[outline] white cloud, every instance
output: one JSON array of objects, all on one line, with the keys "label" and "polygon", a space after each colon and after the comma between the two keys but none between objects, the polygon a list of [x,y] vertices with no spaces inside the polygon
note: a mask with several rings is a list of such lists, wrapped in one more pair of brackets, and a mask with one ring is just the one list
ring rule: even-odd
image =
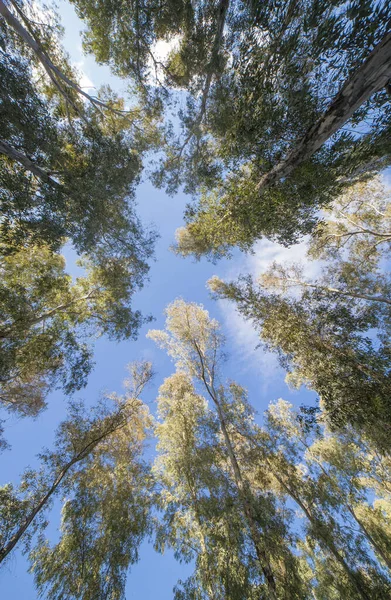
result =
[{"label": "white cloud", "polygon": [[218,300],[218,306],[223,316],[223,321],[224,331],[228,340],[228,347],[233,347],[232,357],[238,369],[244,374],[249,371],[262,375],[262,393],[267,394],[270,386],[275,379],[277,373],[280,369],[276,355],[259,347],[260,341],[259,337],[252,323],[243,319],[243,317],[237,312],[234,304],[225,300]]},{"label": "white cloud", "polygon": [[308,246],[308,238],[302,242],[289,247],[285,247],[275,242],[271,242],[266,240],[262,240],[255,245],[254,254],[249,256],[246,260],[250,274],[257,278],[266,271],[272,262],[285,263],[301,263],[304,267],[305,274],[309,277],[315,277],[320,274],[321,266],[321,262],[309,260],[306,255]]},{"label": "white cloud", "polygon": [[[228,301],[220,300],[218,305],[223,317],[224,329],[234,349],[235,355],[243,371],[256,369],[261,374],[265,393],[272,383],[280,369],[276,355],[265,350],[261,347],[256,348],[260,341],[252,323],[243,319],[238,313],[234,304]],[[256,243],[253,254],[245,255],[220,276],[223,280],[228,281],[236,280],[239,275],[250,275],[255,279],[267,270],[272,262],[301,262],[304,266],[304,272],[307,277],[313,278],[319,275],[322,266],[319,261],[309,261],[306,255],[308,240],[287,248],[277,243],[266,240],[262,240]]]},{"label": "white cloud", "polygon": [[73,65],[76,69],[79,76],[79,86],[85,91],[91,91],[91,90],[95,89],[95,87],[93,83],[87,74],[85,73],[84,68],[85,65],[84,60],[74,62]]}]

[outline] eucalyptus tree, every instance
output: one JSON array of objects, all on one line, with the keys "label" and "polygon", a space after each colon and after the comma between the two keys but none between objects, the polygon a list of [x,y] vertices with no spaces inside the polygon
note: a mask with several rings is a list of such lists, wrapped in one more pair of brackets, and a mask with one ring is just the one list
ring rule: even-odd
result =
[{"label": "eucalyptus tree", "polygon": [[383,266],[388,259],[390,250],[390,201],[391,193],[382,176],[353,185],[324,212],[322,221],[314,231],[308,242],[307,259],[312,260],[322,260],[319,276],[314,280],[308,280],[304,275],[305,268],[302,264],[284,265],[273,263],[261,278],[262,285],[286,292],[293,286],[303,290],[311,290],[328,297],[331,303],[333,298],[339,303],[356,303],[358,308],[363,305],[368,309],[378,313],[379,328],[389,320],[389,305],[391,305],[389,277]]},{"label": "eucalyptus tree", "polygon": [[[187,191],[201,193],[201,199],[187,210],[188,227],[178,234],[178,250],[184,254],[220,256],[236,245],[246,249],[261,235],[277,237],[288,244],[312,228],[316,220],[315,209],[326,204],[349,182],[389,163],[389,94],[391,38],[389,32],[389,2],[362,1],[358,2],[299,2],[255,4],[231,0],[168,3],[163,6],[144,2],[128,5],[74,0],[75,9],[88,26],[84,38],[85,49],[120,75],[136,77],[145,90],[147,77],[153,78],[168,107],[177,90],[186,91],[187,106],[179,111],[183,126],[183,135],[171,143],[161,169],[155,176],[155,181],[173,191],[184,182]],[[154,54],[160,40],[167,41],[172,45],[165,60]]]},{"label": "eucalyptus tree", "polygon": [[253,323],[261,338],[268,348],[278,353],[282,364],[289,372],[288,379],[291,384],[298,387],[305,384],[318,393],[325,418],[333,428],[342,429],[349,425],[364,433],[381,452],[389,452],[389,435],[391,423],[391,407],[389,402],[391,386],[389,367],[390,361],[388,337],[381,338],[379,343],[369,336],[371,326],[377,327],[372,311],[356,311],[354,306],[337,302],[331,306],[325,295],[304,292],[300,300],[269,292],[253,282],[251,278],[244,277],[233,283],[224,283],[216,277],[209,282],[217,297],[234,301],[240,314]]},{"label": "eucalyptus tree", "polygon": [[40,456],[41,466],[39,470],[27,469],[18,490],[10,483],[1,488],[0,561],[4,561],[18,544],[25,543],[25,551],[29,551],[34,535],[45,527],[45,515],[60,491],[66,494],[61,538],[55,552],[39,535],[36,548],[31,552],[32,566],[39,590],[47,587],[53,598],[63,593],[70,597],[92,598],[110,589],[113,598],[123,597],[124,574],[129,564],[137,559],[137,548],[147,528],[148,498],[148,475],[141,457],[142,445],[149,416],[139,396],[151,376],[150,363],[133,364],[129,389],[124,396],[111,395],[89,410],[80,403],[71,403],[68,417],[57,429],[54,451],[45,450]]},{"label": "eucalyptus tree", "polygon": [[158,422],[155,430],[158,441],[154,471],[157,484],[161,489],[159,496],[159,507],[164,512],[157,529],[156,546],[162,553],[166,546],[173,548],[177,560],[194,561],[195,567],[193,574],[185,581],[177,585],[174,598],[208,598],[212,600],[224,599],[259,598],[263,588],[259,583],[259,570],[246,529],[243,525],[242,512],[233,481],[215,413],[208,408],[206,399],[195,391],[189,375],[179,371],[167,379],[159,390],[158,405]]},{"label": "eucalyptus tree", "polygon": [[[140,178],[144,153],[157,139],[154,109],[142,111],[133,101],[128,111],[124,101],[106,86],[90,97],[78,84],[79,79],[60,43],[61,28],[54,12],[48,11],[43,19],[36,6],[17,2],[0,3],[0,70],[3,83],[0,92],[0,118],[3,124],[0,145],[0,266],[2,277],[0,296],[0,333],[1,353],[0,368],[1,402],[14,411],[35,415],[44,405],[47,392],[59,385],[67,395],[84,386],[93,363],[88,338],[105,334],[117,340],[136,336],[143,319],[140,312],[132,308],[133,294],[142,287],[149,269],[156,233],[142,225],[135,208],[135,190]],[[59,253],[67,242],[82,258],[87,274],[72,285],[71,278],[64,272],[64,259]]]},{"label": "eucalyptus tree", "polygon": [[[134,192],[140,177],[143,153],[157,140],[153,110],[142,112],[135,104],[128,112],[124,99],[119,97],[106,86],[88,103],[82,100],[86,95],[78,84],[78,74],[73,71],[59,41],[60,29],[56,15],[47,14],[48,23],[44,23],[31,6],[13,2],[6,6],[2,2],[0,67],[4,84],[1,90],[1,118],[3,125],[0,146],[1,208],[1,253],[8,253],[21,246],[44,241],[57,251],[68,237],[79,253],[86,252],[101,263],[110,258],[122,259],[133,271],[135,279],[144,276],[152,248],[154,235],[143,227],[135,212]],[[14,23],[18,17],[38,47],[36,51]],[[42,68],[42,57],[50,54],[57,65],[55,71]],[[59,70],[64,73],[68,83],[56,79]]]},{"label": "eucalyptus tree", "polygon": [[86,273],[73,282],[71,276],[66,273],[64,256],[54,252],[46,245],[41,244],[20,249],[0,259],[1,282],[0,287],[0,402],[8,409],[23,415],[35,415],[44,407],[47,393],[60,386],[67,395],[85,386],[87,376],[93,366],[90,340],[101,335],[117,340],[135,337],[141,324],[145,321],[140,312],[132,308],[131,301],[138,283],[121,260],[109,259],[102,265],[85,258],[80,262]]},{"label": "eucalyptus tree", "polygon": [[[265,427],[251,441],[253,449],[252,459],[255,465],[259,463],[263,479],[266,465],[271,478],[277,483],[276,491],[288,496],[296,503],[304,517],[304,541],[299,544],[306,558],[314,569],[311,579],[315,582],[314,593],[318,598],[318,587],[323,588],[325,571],[333,569],[338,572],[337,583],[333,585],[329,575],[328,582],[330,588],[336,587],[340,593],[335,597],[387,598],[390,592],[390,571],[387,562],[387,554],[371,535],[370,530],[355,512],[356,506],[375,514],[367,498],[374,492],[370,480],[366,478],[371,459],[371,450],[365,446],[365,439],[350,433],[350,437],[335,436],[319,425],[315,434],[285,401],[279,400],[276,404],[270,405],[266,413]],[[386,514],[382,513],[380,529],[385,541],[388,528]],[[374,561],[373,550],[380,561]],[[316,547],[320,553],[318,557]]]},{"label": "eucalyptus tree", "polygon": [[[330,498],[334,498],[339,505],[346,524],[350,521],[356,528],[367,545],[375,554],[380,564],[391,573],[391,559],[389,551],[390,535],[390,493],[385,489],[379,490],[372,478],[375,471],[374,467],[379,458],[374,459],[374,452],[367,440],[350,433],[344,436],[326,434],[306,449],[307,463],[311,471],[315,473],[328,493]],[[389,477],[385,476],[383,484],[387,485]],[[374,499],[370,502],[368,498],[374,494]]]},{"label": "eucalyptus tree", "polygon": [[[222,255],[234,244],[248,249],[260,235],[276,236],[288,243],[314,226],[316,208],[329,202],[344,184],[386,164],[389,156],[388,136],[390,103],[387,91],[391,74],[389,63],[391,49],[388,0],[340,3],[290,2],[282,5],[267,1],[261,7],[233,0],[186,2],[120,4],[74,0],[77,14],[85,21],[84,48],[95,55],[98,62],[110,65],[115,73],[135,80],[147,107],[155,94],[168,109],[180,90],[187,93],[187,108],[179,111],[183,124],[183,137],[172,140],[160,171],[155,174],[155,181],[173,191],[183,182],[190,192],[206,190],[198,204],[187,211],[188,227],[179,234],[178,250],[183,253]],[[12,11],[2,5],[3,18],[44,69],[56,90],[70,107],[78,109],[77,101],[82,91],[67,73],[50,59],[48,36],[36,31],[20,5],[12,4]],[[170,42],[170,51],[165,59],[155,53],[159,41]],[[95,111],[110,104],[84,95]]]},{"label": "eucalyptus tree", "polygon": [[258,573],[268,598],[279,598],[288,580],[292,586],[292,597],[303,597],[302,592],[295,589],[295,585],[300,586],[295,577],[295,561],[286,538],[287,525],[272,496],[266,492],[254,494],[246,474],[246,462],[242,463],[239,450],[235,441],[237,429],[245,430],[252,427],[252,411],[246,401],[244,390],[234,383],[224,386],[219,381],[221,363],[224,358],[223,339],[218,323],[209,317],[207,311],[193,303],[187,303],[182,300],[177,300],[166,308],[166,331],[151,330],[147,335],[153,339],[174,358],[178,371],[182,371],[199,386],[211,401],[215,411],[222,443],[230,469],[229,473],[239,504],[242,517],[257,560]]}]

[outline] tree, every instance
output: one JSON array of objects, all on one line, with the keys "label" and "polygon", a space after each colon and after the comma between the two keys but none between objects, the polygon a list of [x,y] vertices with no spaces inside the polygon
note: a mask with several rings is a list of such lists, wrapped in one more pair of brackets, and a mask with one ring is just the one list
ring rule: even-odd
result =
[{"label": "tree", "polygon": [[[101,89],[95,103],[84,105],[73,88],[64,97],[44,70],[41,80],[34,76],[34,68],[39,72],[40,63],[9,26],[2,21],[1,32],[2,48],[0,67],[5,84],[2,88],[1,117],[5,124],[0,145],[1,156],[0,175],[2,183],[1,210],[2,252],[11,252],[22,245],[44,241],[57,251],[68,237],[79,253],[87,252],[91,256],[104,262],[104,257],[121,256],[133,262],[135,274],[145,273],[147,260],[150,256],[154,235],[144,230],[134,210],[134,191],[140,176],[143,152],[157,141],[153,110],[142,115],[136,106],[130,117],[125,114],[125,101],[112,92],[108,87]],[[26,17],[29,24],[42,39],[43,46],[56,54],[57,60],[73,82],[78,80],[69,65],[56,36],[59,24],[55,21],[47,26],[34,24]],[[110,107],[111,111],[96,110],[99,102]],[[12,5],[16,11],[21,10],[18,5]]]},{"label": "tree", "polygon": [[[135,77],[139,82],[153,71],[167,106],[178,88],[187,92],[187,108],[180,111],[184,132],[180,139],[173,139],[156,180],[173,191],[184,182],[187,190],[202,195],[198,203],[188,209],[186,232],[179,234],[178,251],[184,254],[219,256],[235,245],[247,249],[261,236],[276,237],[288,245],[315,226],[317,209],[329,203],[347,183],[387,164],[389,159],[388,139],[390,106],[387,88],[391,74],[389,66],[391,43],[388,28],[388,3],[368,0],[360,2],[298,2],[254,4],[223,0],[212,2],[153,4],[113,5],[102,0],[97,4],[82,0],[74,0],[79,15],[86,23],[85,48],[94,53],[98,61],[110,65],[117,74]],[[154,58],[154,44],[160,40],[171,41],[172,49],[164,60]]]},{"label": "tree", "polygon": [[237,283],[225,283],[214,277],[209,283],[217,297],[230,299],[235,302],[240,313],[247,319],[252,321],[268,348],[278,353],[282,364],[289,372],[289,382],[297,387],[304,383],[318,393],[325,418],[331,426],[342,429],[350,424],[366,435],[381,452],[389,452],[389,432],[391,420],[389,401],[390,385],[389,362],[389,345],[387,339],[381,340],[380,345],[375,344],[366,332],[377,323],[373,321],[371,311],[356,311],[352,307],[338,303],[332,306],[320,295],[306,293],[300,300],[282,297],[278,294],[273,294],[254,284],[251,278],[241,278]]},{"label": "tree", "polygon": [[[302,511],[306,521],[308,544],[304,544],[304,554],[309,554],[315,567],[316,590],[323,585],[325,562],[341,573],[336,587],[341,595],[336,597],[386,598],[389,594],[390,584],[389,574],[384,573],[380,564],[373,561],[371,554],[376,545],[364,523],[357,518],[353,507],[360,502],[370,511],[368,500],[371,484],[365,477],[369,464],[370,453],[361,440],[350,431],[347,437],[334,436],[324,428],[318,426],[315,434],[285,401],[279,400],[276,404],[270,405],[266,413],[265,429],[252,442],[254,451],[253,461],[259,460],[262,473],[266,466],[283,494],[288,494]],[[320,558],[308,551],[308,546],[315,552],[315,543],[319,544]],[[328,589],[335,586],[328,576]]]},{"label": "tree", "polygon": [[317,259],[323,260],[321,276],[314,281],[308,281],[303,275],[303,267],[299,264],[285,267],[274,263],[260,280],[266,287],[287,292],[290,287],[296,286],[305,290],[313,290],[330,298],[334,297],[340,303],[346,302],[361,305],[365,303],[366,307],[372,306],[372,310],[378,312],[378,322],[387,321],[388,306],[391,302],[389,277],[380,264],[387,259],[389,252],[389,214],[390,192],[380,176],[368,181],[354,185],[325,211],[323,220],[314,231],[310,239],[307,255],[310,260]]},{"label": "tree", "polygon": [[1,402],[8,409],[23,415],[35,415],[44,407],[46,394],[56,387],[61,387],[66,394],[70,394],[84,386],[92,365],[91,347],[87,344],[89,339],[105,334],[112,339],[118,340],[136,336],[143,319],[140,312],[132,309],[130,302],[137,284],[127,261],[110,259],[103,266],[84,259],[85,276],[77,278],[73,284],[71,276],[66,273],[64,257],[51,251],[49,247],[43,245],[24,248],[3,258],[0,263],[2,282],[0,286],[0,335],[1,357],[0,362]]},{"label": "tree", "polygon": [[[127,485],[126,494],[130,493],[131,482],[139,485],[142,466],[138,461],[146,422],[145,410],[139,396],[151,376],[151,368],[147,362],[133,368],[133,385],[124,397],[111,396],[115,408],[110,407],[108,400],[101,402],[95,409],[87,411],[80,402],[71,404],[69,418],[60,424],[56,435],[55,450],[45,452],[40,456],[42,467],[39,471],[27,470],[19,490],[14,490],[11,484],[6,485],[1,492],[1,538],[0,561],[4,561],[20,541],[25,540],[28,548],[33,536],[44,524],[42,520],[54,497],[61,489],[71,496],[75,495],[74,507],[76,516],[90,484],[93,497],[109,502],[105,515],[108,536],[111,527],[119,526],[109,520],[119,517],[115,510],[123,501],[125,484]],[[38,585],[48,585],[53,577],[53,590],[56,586],[56,566],[51,566],[50,549],[39,540],[37,550],[33,552],[34,562],[33,568],[37,573]],[[146,522],[140,516],[146,514],[141,507],[138,512],[140,529],[138,531],[129,507],[128,519],[123,522],[134,535],[133,542],[137,545]],[[101,567],[105,566],[105,559],[110,563],[110,555],[106,556],[100,546],[99,532],[95,531],[95,542],[90,547],[91,557],[95,557]],[[65,512],[65,535],[69,534],[69,543],[77,543],[72,538],[72,524],[77,526],[78,518],[72,519],[72,501]],[[126,537],[120,541],[126,545],[123,556],[123,562],[134,560],[138,549],[130,549],[130,539]],[[99,517],[99,511],[106,510],[95,503],[88,514],[91,521],[89,525],[86,520],[86,532]],[[86,579],[78,581],[79,588],[97,584],[94,578],[99,573],[90,571]],[[75,564],[72,569],[62,572],[62,586],[71,585],[75,571]],[[116,544],[118,537],[112,540],[111,552],[122,552]],[[59,546],[66,559],[67,542]],[[119,565],[112,565],[117,579]],[[113,468],[118,478],[112,478]],[[139,493],[139,489],[135,488],[135,498]],[[106,585],[103,577],[101,585]],[[110,488],[110,480],[114,487]]]},{"label": "tree", "polygon": [[[214,258],[227,254],[233,245],[248,250],[257,239],[263,236],[274,238],[287,245],[312,230],[316,223],[315,209],[325,206],[352,181],[387,164],[389,152],[384,137],[389,126],[389,99],[385,90],[369,95],[371,99],[363,103],[353,100],[357,83],[379,50],[390,44],[387,34],[366,60],[361,52],[359,36],[350,44],[364,60],[361,65],[348,53],[342,36],[351,34],[368,9],[376,19],[384,8],[361,3],[360,9],[348,7],[346,13],[338,7],[341,29],[332,8],[325,5],[324,22],[319,14],[315,19],[321,26],[317,29],[311,13],[315,6],[300,7],[298,15],[282,34],[282,39],[273,45],[274,31],[250,28],[239,49],[235,48],[231,73],[227,70],[217,81],[209,106],[207,126],[189,160],[190,183],[200,181],[201,199],[186,212],[187,227],[177,233],[177,251],[183,255],[192,254],[198,258],[204,254]],[[278,30],[277,20],[272,9],[266,18]],[[385,87],[390,76],[388,72],[378,81],[380,90]],[[364,116],[370,105],[374,109],[375,121]],[[368,22],[362,24],[363,38],[369,34]],[[292,2],[285,5],[287,13],[296,3]],[[196,167],[191,160],[195,155],[199,161]],[[326,63],[330,68],[329,74],[325,73]]]},{"label": "tree", "polygon": [[257,559],[259,574],[266,588],[268,597],[272,599],[279,597],[279,589],[287,583],[280,573],[284,570],[276,567],[280,560],[287,572],[294,571],[294,559],[284,541],[284,524],[271,496],[267,494],[254,495],[247,478],[245,465],[242,465],[238,455],[234,436],[239,422],[242,429],[250,426],[252,416],[250,407],[245,403],[245,391],[234,383],[227,387],[219,384],[219,370],[223,356],[223,338],[217,322],[209,318],[207,311],[192,303],[177,300],[167,308],[166,331],[151,331],[147,334],[166,350],[175,359],[178,370],[182,370],[201,385],[211,400],[215,410],[223,443],[241,510]]},{"label": "tree", "polygon": [[242,513],[230,472],[229,464],[222,442],[215,414],[208,408],[205,398],[197,394],[189,376],[183,372],[177,372],[166,380],[159,390],[158,405],[159,421],[156,426],[157,446],[158,454],[155,461],[154,469],[157,485],[162,488],[158,498],[158,506],[164,512],[157,529],[156,548],[163,553],[165,546],[173,547],[177,560],[195,561],[195,570],[189,579],[177,586],[175,598],[208,598],[212,600],[222,599],[259,598],[260,592],[258,567],[252,553],[251,542],[243,525]]},{"label": "tree", "polygon": [[[132,309],[133,294],[142,287],[149,268],[148,262],[152,255],[156,233],[143,227],[135,212],[134,195],[141,171],[143,154],[157,139],[154,125],[155,111],[125,110],[125,101],[106,87],[84,105],[85,94],[78,85],[78,79],[59,43],[60,28],[56,16],[49,11],[45,25],[30,6],[12,2],[7,6],[0,2],[0,36],[1,40],[0,69],[2,79],[0,116],[4,124],[0,146],[1,215],[0,232],[0,262],[3,281],[0,292],[0,338],[2,353],[0,364],[1,401],[8,407],[21,413],[35,415],[44,405],[48,391],[59,385],[68,394],[84,386],[92,366],[91,351],[85,340],[92,335],[108,334],[112,339],[135,337],[143,318],[140,312]],[[81,257],[88,274],[73,286],[64,271],[64,260],[59,253],[65,243],[71,244]]]}]

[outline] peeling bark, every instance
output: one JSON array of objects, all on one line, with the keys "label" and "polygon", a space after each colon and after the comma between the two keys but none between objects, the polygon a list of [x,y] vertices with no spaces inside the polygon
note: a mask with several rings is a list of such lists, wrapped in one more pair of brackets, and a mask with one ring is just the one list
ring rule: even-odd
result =
[{"label": "peeling bark", "polygon": [[375,93],[386,87],[389,83],[391,78],[391,32],[388,32],[376,46],[365,61],[352,75],[345,83],[326,111],[315,124],[310,127],[305,135],[289,153],[284,160],[279,163],[261,178],[257,185],[257,191],[259,192],[275,184],[282,179],[288,176],[291,172],[312,155],[351,118],[355,111]]}]

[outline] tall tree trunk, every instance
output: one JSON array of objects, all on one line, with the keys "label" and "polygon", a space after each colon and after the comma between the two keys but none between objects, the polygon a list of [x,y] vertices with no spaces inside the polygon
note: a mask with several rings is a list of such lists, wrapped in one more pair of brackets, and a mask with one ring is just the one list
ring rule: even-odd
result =
[{"label": "tall tree trunk", "polygon": [[269,468],[273,475],[287,493],[303,511],[311,524],[315,525],[319,538],[323,545],[327,548],[344,570],[353,586],[362,600],[371,600],[365,589],[363,589],[356,572],[352,571],[348,564],[335,545],[330,540],[327,536],[322,533],[324,525],[321,521],[313,516],[311,512],[295,490],[293,490],[291,485],[284,481],[280,474],[276,473],[271,463],[267,461]]},{"label": "tall tree trunk", "polygon": [[283,178],[287,177],[294,169],[311,156],[334,134],[349,120],[357,109],[375,93],[386,87],[391,78],[391,32],[388,32],[376,46],[364,62],[345,83],[324,114],[309,128],[304,136],[288,154],[284,160],[279,163],[261,178],[256,188],[259,192],[273,185]]},{"label": "tall tree trunk", "polygon": [[207,103],[214,74],[214,64],[218,59],[219,53],[223,39],[223,35],[226,18],[230,2],[230,0],[220,0],[218,8],[218,14],[216,26],[216,32],[211,53],[211,57],[206,67],[206,76],[202,94],[200,111],[195,121],[192,125],[190,131],[185,140],[180,148],[178,156],[179,158],[181,156],[186,146],[195,134],[194,130],[202,123],[206,112]]},{"label": "tall tree trunk", "polygon": [[[25,323],[24,331],[28,331],[32,327],[64,311],[74,305],[80,302],[93,298],[94,294],[99,290],[93,289],[86,294],[82,296],[73,299],[68,302],[59,305],[40,315],[35,318],[30,320]],[[12,326],[0,326],[0,339],[12,338]]]},{"label": "tall tree trunk", "polygon": [[209,381],[207,377],[203,354],[196,340],[193,340],[194,347],[199,357],[201,370],[201,379],[216,408],[218,415],[220,424],[234,476],[235,481],[244,514],[256,552],[258,561],[266,581],[270,600],[277,600],[276,585],[272,568],[265,548],[265,544],[258,530],[252,499],[252,495],[245,480],[242,475],[241,471],[227,428],[224,412],[221,406],[218,395],[214,387],[214,373],[208,373]]},{"label": "tall tree trunk", "polygon": [[391,572],[391,562],[390,558],[386,555],[376,542],[372,536],[362,520],[358,518],[353,508],[349,505],[347,505],[348,510],[354,519],[362,530],[365,536],[374,549],[377,554],[381,557],[387,566]]},{"label": "tall tree trunk", "polygon": [[263,574],[266,580],[270,599],[277,600],[275,580],[270,562],[265,549],[265,545],[261,535],[258,530],[252,500],[252,495],[249,491],[247,483],[243,478],[227,429],[225,417],[219,401],[217,395],[214,394],[214,401],[218,414],[221,428],[234,474],[235,481],[249,528],[251,537],[254,544],[258,560],[261,566]]},{"label": "tall tree trunk", "polygon": [[275,278],[278,279],[282,282],[290,282],[294,286],[298,285],[298,286],[311,288],[327,292],[336,293],[348,297],[367,300],[371,302],[377,302],[389,304],[391,305],[391,299],[387,298],[383,296],[371,296],[373,295],[358,292],[341,290],[337,288],[331,287],[326,286],[318,284],[313,284],[296,279],[287,277],[287,278]]},{"label": "tall tree trunk", "polygon": [[200,359],[201,369],[202,373],[201,378],[216,408],[220,423],[229,458],[234,475],[235,482],[244,513],[260,566],[266,581],[270,600],[277,600],[276,583],[271,565],[265,549],[265,544],[258,530],[252,499],[252,495],[249,491],[247,483],[244,479],[230,439],[224,414],[216,391],[213,384],[213,376],[210,374],[210,381],[207,380],[206,375],[203,356],[198,344],[194,340],[194,345]]},{"label": "tall tree trunk", "polygon": [[[0,0],[0,14],[11,28],[17,33],[24,42],[34,53],[44,68],[53,84],[64,98],[72,107],[82,120],[87,122],[82,112],[77,106],[62,84],[64,84],[88,100],[96,109],[103,108],[108,110],[123,117],[128,112],[116,109],[95,97],[88,94],[82,88],[63,73],[51,60],[35,37],[33,31],[31,34],[8,8],[3,0]],[[25,23],[26,19],[20,9],[17,9]]]}]

